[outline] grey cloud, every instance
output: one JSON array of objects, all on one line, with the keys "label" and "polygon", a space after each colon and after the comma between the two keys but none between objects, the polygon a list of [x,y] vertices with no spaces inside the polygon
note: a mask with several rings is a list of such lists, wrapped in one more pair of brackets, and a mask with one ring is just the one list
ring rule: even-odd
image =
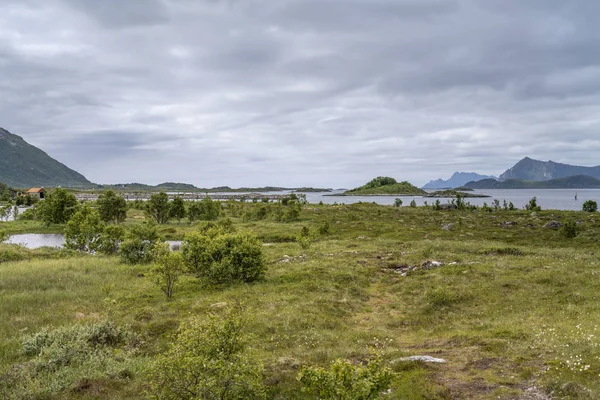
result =
[{"label": "grey cloud", "polygon": [[597,164],[600,56],[596,49],[600,36],[594,20],[600,5],[590,1],[528,0],[521,1],[433,0],[286,0],[267,2],[256,0],[219,1],[171,0],[126,1],[32,0],[20,2],[6,0],[0,4],[0,123],[98,182],[179,180],[201,185],[297,185],[354,186],[375,175],[390,175],[420,183],[463,169],[497,175],[524,156],[590,165]]},{"label": "grey cloud", "polygon": [[161,0],[128,0],[124,1],[120,0],[65,0],[76,9],[93,18],[101,24],[109,28],[119,28],[137,26],[164,24],[169,20],[168,10]]}]

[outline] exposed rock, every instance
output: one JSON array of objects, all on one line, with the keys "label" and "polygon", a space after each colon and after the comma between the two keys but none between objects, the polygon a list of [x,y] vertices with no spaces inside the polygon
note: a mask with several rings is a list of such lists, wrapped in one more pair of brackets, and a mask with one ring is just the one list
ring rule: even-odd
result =
[{"label": "exposed rock", "polygon": [[537,212],[533,212],[529,215],[531,216],[529,217],[536,218],[538,217],[538,213]]},{"label": "exposed rock", "polygon": [[505,228],[518,225],[518,223],[514,221],[505,221],[500,224],[501,227],[505,227]]},{"label": "exposed rock", "polygon": [[446,224],[448,225],[444,225],[442,228],[442,230],[449,231],[450,231],[453,225],[454,224]]},{"label": "exposed rock", "polygon": [[441,267],[443,265],[441,262],[437,261],[426,261],[421,265],[421,269],[429,270]]},{"label": "exposed rock", "polygon": [[556,229],[561,228],[562,224],[560,222],[553,220],[554,221],[550,221],[544,225],[545,228]]},{"label": "exposed rock", "polygon": [[436,358],[429,356],[411,356],[409,357],[400,358],[391,362],[393,362],[393,363],[397,362],[418,361],[429,363],[446,363],[446,360],[440,358]]},{"label": "exposed rock", "polygon": [[390,265],[386,268],[392,270],[396,273],[400,274],[402,276],[406,276],[410,272],[422,270],[430,270],[441,267],[443,263],[436,261],[426,261],[420,266],[412,266],[405,264],[394,265]]}]

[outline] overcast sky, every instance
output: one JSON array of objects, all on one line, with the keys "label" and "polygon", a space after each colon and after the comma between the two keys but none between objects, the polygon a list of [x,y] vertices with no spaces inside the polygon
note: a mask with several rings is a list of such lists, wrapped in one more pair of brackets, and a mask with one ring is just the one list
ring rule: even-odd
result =
[{"label": "overcast sky", "polygon": [[97,183],[181,181],[204,187],[256,185],[353,187],[381,174],[420,184],[461,170],[498,175],[523,157],[585,165],[600,165],[600,30],[598,26],[600,0],[67,0],[0,0],[0,124]]}]

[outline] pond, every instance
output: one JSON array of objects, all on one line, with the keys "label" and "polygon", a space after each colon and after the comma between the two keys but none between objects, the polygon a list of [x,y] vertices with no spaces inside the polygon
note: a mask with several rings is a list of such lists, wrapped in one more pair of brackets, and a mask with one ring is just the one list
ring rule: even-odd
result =
[{"label": "pond", "polygon": [[31,249],[36,249],[42,247],[62,247],[65,243],[65,238],[64,234],[19,234],[10,236],[6,243],[13,244],[17,244],[25,247]]},{"label": "pond", "polygon": [[[6,243],[20,245],[30,249],[35,249],[43,247],[63,247],[65,243],[65,234],[18,234],[10,236]],[[173,251],[179,250],[181,245],[181,241],[167,241]]]}]

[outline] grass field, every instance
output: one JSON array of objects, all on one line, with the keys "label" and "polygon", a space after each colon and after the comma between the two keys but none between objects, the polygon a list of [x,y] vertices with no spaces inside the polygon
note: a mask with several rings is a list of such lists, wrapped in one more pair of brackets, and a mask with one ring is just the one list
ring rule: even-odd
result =
[{"label": "grass field", "polygon": [[[270,399],[308,398],[296,378],[301,365],[326,365],[340,357],[360,363],[375,349],[381,351],[387,364],[397,373],[389,399],[600,399],[600,342],[597,325],[600,318],[600,260],[598,256],[600,221],[598,214],[553,211],[529,212],[435,211],[429,208],[393,207],[361,204],[345,206],[305,206],[297,222],[249,221],[233,218],[237,228],[253,231],[263,240],[269,269],[263,282],[210,287],[190,275],[183,278],[169,302],[147,277],[150,266],[124,266],[117,257],[82,256],[74,253],[42,250],[32,252],[0,244],[0,254],[19,253],[18,261],[0,262],[0,398],[58,398],[142,398],[148,378],[146,368],[155,355],[166,350],[172,335],[183,321],[216,312],[231,305],[241,304],[250,320],[246,328],[251,338],[251,346],[264,364]],[[106,320],[129,329],[144,342],[133,349],[120,349],[80,369],[66,365],[41,374],[21,385],[18,392],[12,389],[11,373],[33,361],[23,353],[23,339],[48,327],[67,327]],[[550,220],[579,222],[579,235],[570,240],[544,225]],[[176,240],[199,227],[184,223],[161,226],[163,237]],[[427,355],[447,360],[445,364],[395,362],[399,357]],[[0,228],[12,232],[44,230],[34,222],[4,223]],[[304,251],[294,239],[305,225],[315,236],[312,246]],[[130,210],[125,227],[143,220],[142,212]],[[328,221],[329,234],[317,235],[318,228]],[[439,261],[440,265],[421,266],[428,261]]]}]

